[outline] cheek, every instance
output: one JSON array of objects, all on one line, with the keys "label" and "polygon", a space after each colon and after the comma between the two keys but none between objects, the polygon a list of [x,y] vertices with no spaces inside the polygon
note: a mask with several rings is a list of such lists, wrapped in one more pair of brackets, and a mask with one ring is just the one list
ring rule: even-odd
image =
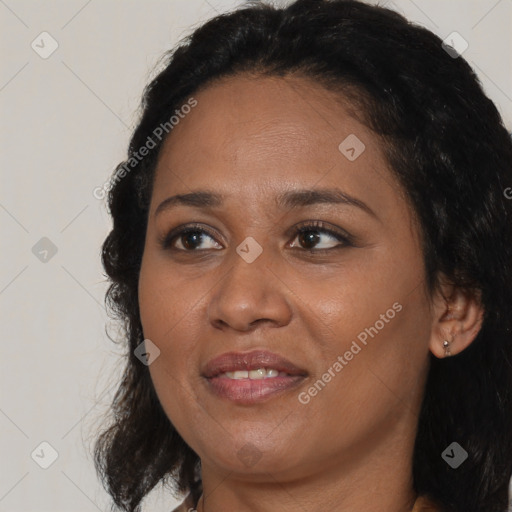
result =
[{"label": "cheek", "polygon": [[[383,332],[390,332],[390,325],[396,327],[404,316],[401,312],[404,306],[413,296],[412,294],[421,280],[421,271],[412,263],[406,268],[384,250],[375,250],[372,254],[366,255],[358,254],[357,262],[347,264],[338,268],[326,280],[304,278],[296,283],[296,294],[307,307],[300,313],[314,318],[320,333],[324,333],[325,339],[320,342],[331,355],[342,353],[350,348],[351,341],[358,339],[362,344]],[[323,336],[316,336],[321,340]],[[308,284],[303,280],[308,279]]]},{"label": "cheek", "polygon": [[170,265],[156,257],[145,255],[142,262],[138,288],[140,316],[144,332],[144,336],[150,339],[154,338],[165,344],[177,338],[183,329],[189,329],[187,340],[194,336],[194,327],[199,328],[198,323],[190,320],[200,312],[201,304],[201,298],[205,293],[194,283],[199,282],[185,278]]},{"label": "cheek", "polygon": [[397,292],[377,294],[375,303],[366,304],[367,310],[357,312],[358,304],[355,300],[340,313],[338,326],[331,326],[331,330],[337,333],[326,346],[322,363],[302,398],[302,403],[309,402],[308,406],[318,413],[328,410],[326,429],[332,429],[341,421],[349,431],[351,426],[357,430],[369,432],[378,424],[396,420],[409,410],[413,411],[418,407],[428,366],[429,312],[421,287],[405,296]]},{"label": "cheek", "polygon": [[[322,352],[321,360],[316,366],[315,381],[321,380],[318,386],[311,388],[303,400],[317,400],[319,409],[333,403],[339,408],[334,416],[346,415],[350,409],[365,410],[377,415],[385,412],[385,407],[402,399],[410,401],[415,399],[419,383],[428,363],[428,344],[430,335],[431,321],[427,300],[424,291],[422,256],[410,246],[376,250],[368,257],[361,259],[346,272],[342,268],[324,288],[317,285],[309,303],[313,305],[308,315],[316,321],[317,336]],[[361,408],[361,404],[367,404],[367,409]],[[396,258],[398,249],[402,257]],[[322,395],[320,399],[312,398]]]},{"label": "cheek", "polygon": [[160,352],[154,362],[148,368],[163,407],[171,418],[175,413],[174,404],[181,402],[191,393],[187,389],[191,376],[195,375],[197,359],[196,354],[200,338],[201,324],[197,319],[205,305],[203,301],[197,300],[205,293],[196,289],[193,281],[184,279],[175,273],[169,276],[169,269],[164,267],[160,269],[158,263],[152,264],[149,258],[142,264],[139,282],[139,300],[140,316],[145,339],[151,340],[158,348]]}]

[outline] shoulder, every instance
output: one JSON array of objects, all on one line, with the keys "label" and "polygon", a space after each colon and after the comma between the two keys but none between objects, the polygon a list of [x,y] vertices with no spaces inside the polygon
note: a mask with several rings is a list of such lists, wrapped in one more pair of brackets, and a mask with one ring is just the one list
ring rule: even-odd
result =
[{"label": "shoulder", "polygon": [[[432,501],[427,498],[421,495],[416,501],[413,508],[412,512],[442,512],[442,509]],[[193,501],[191,494],[189,494],[181,504],[171,512],[191,512],[195,511],[195,504]]]},{"label": "shoulder", "polygon": [[194,502],[191,494],[189,494],[181,504],[171,512],[190,512],[195,511],[195,504]]},{"label": "shoulder", "polygon": [[414,505],[412,512],[443,512],[442,508],[434,502],[428,498],[424,496],[419,496]]}]

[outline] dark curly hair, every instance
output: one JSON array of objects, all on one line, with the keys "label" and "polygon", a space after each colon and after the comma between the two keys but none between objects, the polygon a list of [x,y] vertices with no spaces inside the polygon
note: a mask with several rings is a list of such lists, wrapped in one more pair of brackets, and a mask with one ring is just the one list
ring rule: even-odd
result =
[{"label": "dark curly hair", "polygon": [[[439,503],[443,510],[455,512],[506,512],[508,500],[508,486],[512,471],[512,234],[512,203],[506,192],[512,185],[512,141],[493,102],[485,94],[468,62],[445,51],[440,38],[389,9],[352,0],[297,0],[283,9],[257,2],[218,16],[203,24],[166,56],[165,67],[144,90],[141,118],[131,138],[127,159],[116,167],[108,194],[108,206],[114,226],[102,245],[102,263],[111,282],[105,300],[113,316],[123,322],[127,364],[112,404],[111,423],[95,441],[94,458],[96,469],[117,507],[126,512],[139,512],[142,499],[159,483],[170,484],[176,494],[191,492],[195,502],[202,491],[199,456],[182,440],[160,405],[148,369],[133,353],[144,337],[139,314],[138,283],[155,168],[164,137],[154,141],[155,128],[162,125],[194,94],[217,79],[243,74],[254,76],[304,75],[345,98],[381,142],[386,158],[405,191],[420,224],[428,290],[437,291],[441,272],[455,285],[480,298],[484,311],[483,327],[471,345],[453,358],[439,359],[432,355],[418,426],[413,459],[414,491]],[[456,470],[445,463],[440,453],[455,440],[469,453],[469,458]],[[151,138],[155,146],[143,159],[137,153]]]}]

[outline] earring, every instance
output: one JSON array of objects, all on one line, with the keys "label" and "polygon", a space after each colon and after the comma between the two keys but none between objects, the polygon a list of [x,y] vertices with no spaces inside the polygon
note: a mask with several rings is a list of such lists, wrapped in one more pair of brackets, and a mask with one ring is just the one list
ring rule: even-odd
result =
[{"label": "earring", "polygon": [[445,357],[447,357],[451,356],[450,348],[450,342],[446,340],[443,341],[443,346],[445,350]]}]

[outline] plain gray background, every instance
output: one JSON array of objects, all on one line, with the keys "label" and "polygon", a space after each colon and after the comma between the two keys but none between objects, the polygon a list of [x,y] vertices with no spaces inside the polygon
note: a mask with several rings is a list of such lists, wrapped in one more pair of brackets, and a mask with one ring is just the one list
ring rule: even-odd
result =
[{"label": "plain gray background", "polygon": [[[2,178],[0,205],[3,256],[0,274],[0,303],[2,334],[0,417],[0,512],[91,512],[108,510],[109,499],[96,477],[89,451],[121,375],[120,349],[105,336],[106,323],[115,334],[115,325],[109,320],[103,306],[106,283],[100,261],[100,247],[111,226],[104,203],[93,196],[93,189],[104,184],[116,164],[124,159],[129,137],[136,123],[141,92],[161,54],[206,19],[244,3],[240,0],[159,0],[143,1],[87,0],[0,0],[0,28],[2,64],[0,71],[1,142],[0,163]],[[496,102],[510,130],[512,121],[512,0],[396,0],[380,3],[392,7],[444,38],[456,30],[469,44],[463,55],[476,70],[488,95]],[[146,500],[143,511],[170,511],[177,502],[158,488]],[[50,56],[52,45],[59,45]]]}]

